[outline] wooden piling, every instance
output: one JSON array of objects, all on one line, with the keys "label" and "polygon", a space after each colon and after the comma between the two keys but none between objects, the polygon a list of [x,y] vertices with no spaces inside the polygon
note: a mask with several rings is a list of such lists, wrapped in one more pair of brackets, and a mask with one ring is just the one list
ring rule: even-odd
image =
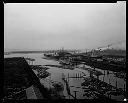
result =
[{"label": "wooden piling", "polygon": [[107,69],[107,74],[108,76],[109,72]]},{"label": "wooden piling", "polygon": [[76,92],[77,92],[79,91],[74,91],[75,95],[75,99],[77,99],[76,96]]}]

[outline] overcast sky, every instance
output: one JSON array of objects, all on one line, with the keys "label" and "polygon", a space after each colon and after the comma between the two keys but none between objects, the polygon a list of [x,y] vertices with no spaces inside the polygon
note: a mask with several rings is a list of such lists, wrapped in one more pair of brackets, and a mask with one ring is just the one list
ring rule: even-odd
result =
[{"label": "overcast sky", "polygon": [[[10,3],[4,4],[4,48],[9,49],[20,49],[27,50],[31,49],[35,50],[54,49],[59,49],[63,47],[66,49],[83,49],[88,48],[90,49],[108,45],[108,44],[115,43],[121,41],[125,41],[126,39],[126,2],[120,2],[116,3],[110,3],[106,4],[102,3],[98,4],[98,3],[91,4],[93,3],[71,4],[48,4],[44,3],[40,4],[28,4],[30,3],[24,4],[14,4]],[[124,47],[125,42],[122,43],[123,47]]]}]

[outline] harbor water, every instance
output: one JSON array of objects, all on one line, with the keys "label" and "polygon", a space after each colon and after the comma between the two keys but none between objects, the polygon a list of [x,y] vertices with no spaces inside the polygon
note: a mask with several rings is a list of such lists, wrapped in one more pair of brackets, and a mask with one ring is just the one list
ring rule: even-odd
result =
[{"label": "harbor water", "polygon": [[[92,97],[88,97],[83,95],[85,90],[83,86],[80,85],[85,81],[83,77],[89,77],[90,74],[88,70],[81,69],[79,69],[83,67],[83,64],[80,65],[79,65],[73,69],[67,69],[69,68],[63,69],[65,68],[52,67],[48,66],[49,69],[47,71],[52,74],[51,75],[44,79],[40,79],[40,81],[41,83],[46,85],[48,88],[52,88],[50,83],[47,82],[47,86],[44,82],[50,80],[60,82],[64,85],[64,90],[62,92],[66,99],[73,99],[73,97],[69,95],[66,86],[66,84],[62,78],[65,77],[69,87],[70,91],[71,94],[78,99],[92,99]],[[17,54],[19,53],[16,54],[4,55],[4,58],[11,57],[22,57],[35,59],[35,62],[34,60],[33,65],[58,65],[60,66],[59,62],[55,60],[46,59],[42,58],[44,57],[43,53],[31,53],[25,54],[21,53]],[[126,81],[124,79],[116,77],[112,71],[103,70],[96,68],[94,69],[100,71],[105,75],[101,75],[99,76],[99,80],[103,81],[116,87],[119,88],[124,89],[122,90],[126,91]],[[121,96],[111,96],[111,98],[121,101],[122,101],[126,98],[123,95]],[[85,68],[89,68],[93,69],[89,66],[85,65],[84,64]],[[35,72],[37,71],[33,70],[35,74],[37,73]],[[80,78],[75,78],[75,77],[79,77]],[[75,96],[75,92],[76,90],[76,94]],[[107,73],[108,71],[109,73],[109,74]]]}]

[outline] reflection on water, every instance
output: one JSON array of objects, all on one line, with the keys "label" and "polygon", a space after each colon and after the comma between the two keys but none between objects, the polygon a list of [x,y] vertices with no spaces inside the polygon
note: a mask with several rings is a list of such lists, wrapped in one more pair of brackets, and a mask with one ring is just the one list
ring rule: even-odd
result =
[{"label": "reflection on water", "polygon": [[[73,70],[68,69],[64,69],[55,67],[51,67],[49,66],[50,70],[49,68],[47,71],[52,74],[50,76],[46,78],[47,80],[51,80],[61,82],[64,86],[63,94],[66,98],[67,99],[73,99],[73,97],[68,95],[66,85],[64,81],[62,79],[63,75],[62,77],[63,73],[68,83],[70,90],[71,93],[74,97],[75,95],[74,91],[79,91],[76,94],[76,98],[79,99],[85,99],[88,97],[84,96],[83,97],[84,91],[84,90],[82,86],[80,85],[84,82],[84,78],[80,78],[81,77],[83,76],[88,77],[90,75],[89,72],[89,71],[77,68],[77,67]],[[5,59],[7,57],[22,57],[29,58],[27,57],[35,59],[34,64],[35,65],[60,65],[58,61],[43,59],[42,60],[43,54],[29,53],[31,54],[18,54],[4,55]],[[99,80],[103,81],[116,87],[117,85],[117,88],[121,88],[124,89],[124,86],[126,87],[126,83],[123,79],[115,77],[113,73],[114,72],[109,71],[109,73],[108,75],[106,70],[103,70],[96,68],[96,70],[101,71],[101,72],[106,75],[103,75],[99,76]],[[46,83],[43,83],[47,81],[44,79],[41,79],[40,82],[44,84],[49,88],[53,88],[52,87],[49,82],[47,85]],[[111,98],[114,98],[118,100],[122,100],[125,98],[122,96],[111,96]],[[90,68],[92,67],[86,65],[85,67]],[[72,77],[77,77],[75,76],[80,77],[78,78],[74,78]],[[79,67],[81,67],[84,65],[79,65]],[[35,73],[37,72],[35,71],[34,71]],[[125,91],[126,89],[125,87]]]}]

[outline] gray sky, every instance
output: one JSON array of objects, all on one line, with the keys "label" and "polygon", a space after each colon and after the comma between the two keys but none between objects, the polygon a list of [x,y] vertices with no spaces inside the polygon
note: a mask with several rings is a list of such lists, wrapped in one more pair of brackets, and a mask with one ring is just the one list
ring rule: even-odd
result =
[{"label": "gray sky", "polygon": [[[96,3],[92,4],[87,3],[77,4],[43,4],[28,4],[30,3],[24,4],[4,4],[4,48],[9,49],[23,49],[23,50],[27,49],[27,50],[31,49],[36,50],[36,49],[40,50],[49,49],[61,49],[59,48],[63,47],[66,49],[81,49],[88,48],[90,49],[108,45],[109,44],[114,43],[120,41],[126,40],[126,2],[120,2],[116,3],[111,4],[111,3],[106,4],[100,3],[101,4]],[[124,47],[126,43],[125,42],[122,44],[120,44]]]}]

